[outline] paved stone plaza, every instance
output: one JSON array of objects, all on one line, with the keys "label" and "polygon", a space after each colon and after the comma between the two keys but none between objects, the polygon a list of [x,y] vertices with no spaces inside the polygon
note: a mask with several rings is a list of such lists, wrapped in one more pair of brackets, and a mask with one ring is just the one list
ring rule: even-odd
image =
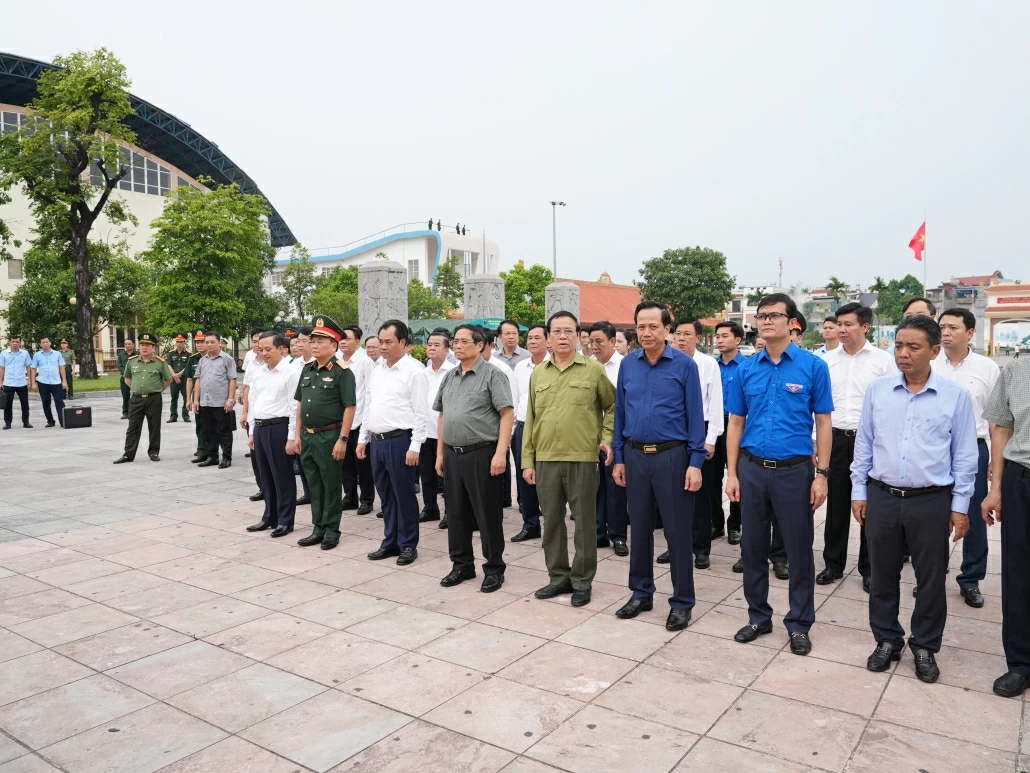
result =
[{"label": "paved stone plaza", "polygon": [[[120,400],[96,398],[71,403],[93,405],[93,429],[44,429],[38,402],[33,402],[34,429],[3,432],[0,448],[0,773],[135,773],[345,771],[525,773],[623,771],[791,773],[846,770],[855,773],[990,773],[1030,769],[1030,739],[1023,740],[1024,703],[993,696],[990,684],[1002,671],[998,530],[994,528],[985,607],[977,611],[962,603],[949,576],[949,616],[936,686],[917,682],[909,654],[890,673],[872,674],[863,667],[872,647],[865,595],[856,576],[817,591],[812,655],[790,655],[783,625],[751,646],[733,643],[732,634],[747,621],[740,576],[730,570],[740,551],[722,541],[713,546],[712,570],[695,573],[698,603],[689,630],[674,635],[665,631],[666,595],[635,621],[618,621],[613,613],[627,598],[628,561],[603,548],[590,606],[574,610],[568,598],[536,601],[531,592],[547,582],[539,541],[506,546],[506,585],[494,595],[478,593],[479,580],[448,590],[438,584],[449,568],[445,533],[432,524],[423,530],[418,560],[408,568],[364,559],[380,542],[382,521],[347,514],[338,550],[299,549],[294,541],[307,533],[308,507],[298,510],[298,531],[281,541],[243,531],[263,509],[245,498],[255,490],[240,431],[231,470],[196,469],[189,462],[195,443],[193,424],[163,425],[162,462],[151,463],[142,449],[134,464],[115,467],[126,424],[118,419]],[[781,614],[786,604],[786,583],[772,580],[771,602]],[[914,575],[906,565],[901,603],[907,616]],[[665,567],[656,567],[658,590],[671,591]],[[508,510],[506,534],[519,530],[518,513]]]}]

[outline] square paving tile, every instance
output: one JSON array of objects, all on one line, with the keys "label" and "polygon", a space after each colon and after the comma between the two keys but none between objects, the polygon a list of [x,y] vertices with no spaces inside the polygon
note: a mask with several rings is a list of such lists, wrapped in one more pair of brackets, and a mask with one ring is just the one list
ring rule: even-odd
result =
[{"label": "square paving tile", "polygon": [[233,597],[273,610],[284,610],[334,593],[337,589],[329,585],[313,582],[292,577],[288,577],[234,593]]},{"label": "square paving tile", "polygon": [[760,693],[748,691],[716,724],[708,735],[713,738],[823,770],[841,772],[858,741],[867,722],[857,716]]},{"label": "square paving tile", "polygon": [[35,754],[29,754],[0,766],[0,773],[61,773],[54,767]]},{"label": "square paving tile", "polygon": [[407,653],[401,656],[351,679],[338,687],[348,693],[414,716],[420,716],[483,680],[483,675],[476,671],[415,653]]},{"label": "square paving tile", "polygon": [[126,570],[121,566],[118,573],[64,586],[68,590],[92,601],[106,602],[121,596],[125,596],[144,591],[151,590],[167,583],[166,579],[138,570]]},{"label": "square paving tile", "polygon": [[3,690],[0,694],[0,704],[7,704],[68,683],[90,676],[95,672],[69,659],[49,650],[44,650],[0,663],[0,682],[3,686]]},{"label": "square paving tile", "polygon": [[79,583],[121,573],[126,571],[126,567],[120,564],[100,558],[90,558],[69,564],[28,573],[28,576],[54,586],[64,588]]},{"label": "square paving tile", "polygon": [[514,754],[480,742],[466,736],[419,721],[414,721],[333,769],[333,773],[458,773],[496,773],[514,758]]},{"label": "square paving tile", "polygon": [[[949,615],[943,636],[942,645],[956,647],[999,656],[1004,656],[1004,650],[1001,643],[1001,624],[968,618]],[[903,619],[906,629],[908,628],[908,621]]]},{"label": "square paving tile", "polygon": [[528,751],[526,756],[578,773],[593,773],[598,770],[645,770],[657,773],[671,770],[697,739],[695,735],[646,720],[628,716],[597,706],[589,706],[562,724]]},{"label": "square paving tile", "polygon": [[195,554],[191,551],[172,545],[158,543],[147,547],[133,549],[104,556],[110,561],[120,563],[130,567],[139,568],[172,560],[179,559]]},{"label": "square paving tile", "polygon": [[0,602],[17,597],[49,590],[53,589],[47,584],[26,576],[14,574],[10,576],[0,578]]},{"label": "square paving tile", "polygon": [[342,631],[338,631],[268,659],[265,663],[328,686],[338,686],[350,679],[404,654],[404,650]]},{"label": "square paving tile", "polygon": [[648,659],[647,664],[704,678],[744,687],[754,681],[776,654],[775,650],[694,633],[688,630],[681,633],[672,641]]},{"label": "square paving tile", "polygon": [[425,609],[469,620],[476,620],[505,607],[519,600],[518,596],[502,591],[483,593],[479,590],[479,584],[474,581],[450,588],[443,588],[416,601],[415,606]]},{"label": "square paving tile", "polygon": [[698,734],[704,734],[743,692],[742,688],[641,664],[631,673],[621,679],[597,698],[593,703],[619,712]]},{"label": "square paving tile", "polygon": [[[936,657],[941,673],[939,683],[994,695],[992,688],[995,679],[1008,670],[1005,657],[957,648],[944,646]],[[896,676],[915,679],[914,664],[910,650],[906,649],[900,662],[893,671]]]},{"label": "square paving tile", "polygon": [[161,773],[296,773],[301,772],[296,764],[252,744],[238,737],[234,736],[228,738],[162,769]]},{"label": "square paving tile", "polygon": [[329,690],[242,732],[242,737],[285,757],[320,772],[326,771],[411,722],[409,717],[335,690]]},{"label": "square paving tile", "polygon": [[230,594],[280,579],[285,578],[285,574],[246,564],[235,566],[188,578],[183,581],[190,585],[223,594]]},{"label": "square paving tile", "polygon": [[191,642],[108,670],[108,675],[157,698],[164,699],[252,665],[254,661],[202,641]]},{"label": "square paving tile", "polygon": [[908,771],[931,770],[935,773],[1011,773],[1014,768],[1014,758],[1012,754],[961,741],[946,735],[932,735],[922,731],[874,721],[866,731],[847,769],[849,773],[882,773],[886,771]]},{"label": "square paving tile", "polygon": [[100,724],[143,708],[154,703],[154,699],[108,677],[100,674],[79,680],[7,705],[0,709],[0,727],[23,743],[35,750],[95,727]]},{"label": "square paving tile", "polygon": [[[553,641],[543,646],[498,672],[498,676],[579,700],[589,701],[607,689],[636,666],[636,662]],[[546,605],[560,609],[557,605]]]},{"label": "square paving tile", "polygon": [[870,717],[875,709],[889,678],[889,674],[871,672],[866,669],[813,658],[795,656],[787,650],[779,654],[766,668],[760,677],[751,685],[752,689],[826,707]]},{"label": "square paving tile", "polygon": [[240,565],[233,561],[204,553],[195,553],[188,556],[151,565],[145,568],[148,573],[170,580],[179,582],[220,570]]},{"label": "square paving tile", "polygon": [[[691,750],[683,761],[674,769],[674,773],[713,773],[713,771],[747,771],[747,773],[811,773],[814,769],[754,751],[707,738],[702,738]],[[894,768],[883,768],[880,773]]]},{"label": "square paving tile", "polygon": [[[69,548],[59,548],[47,543],[41,543],[47,546],[47,549],[40,551],[32,551],[9,558],[0,558],[0,566],[18,573],[22,574],[65,565],[88,559],[91,555]],[[0,548],[19,544],[18,542],[0,544]]]},{"label": "square paving tile", "polygon": [[[814,646],[809,657],[832,661],[864,669],[868,658],[877,645],[871,632],[817,621],[809,632]],[[760,639],[771,639],[773,636],[765,636]],[[897,667],[892,665],[890,672]]]},{"label": "square paving tile", "polygon": [[223,732],[172,707],[159,703],[112,721],[46,748],[43,753],[71,773],[150,773],[212,744],[226,736]]},{"label": "square paving tile", "polygon": [[339,630],[343,629],[396,608],[398,604],[391,601],[357,593],[347,590],[343,590],[290,608],[289,614]]},{"label": "square paving tile", "polygon": [[211,643],[255,660],[264,660],[293,648],[315,640],[331,632],[330,628],[281,613],[274,613],[269,615],[217,633],[205,638]]},{"label": "square paving tile", "polygon": [[563,643],[595,650],[603,653],[638,661],[643,660],[658,650],[677,634],[660,627],[635,620],[624,620],[606,615],[595,615],[556,639]]},{"label": "square paving tile", "polygon": [[542,603],[534,598],[524,598],[507,605],[481,618],[479,622],[544,638],[552,639],[574,628],[596,614],[597,610]]},{"label": "square paving tile", "polygon": [[413,607],[402,606],[390,610],[348,628],[349,632],[365,637],[407,649],[413,649],[465,626],[467,620]]},{"label": "square paving tile", "polygon": [[138,622],[55,647],[55,651],[98,671],[104,671],[153,654],[191,641],[191,637],[147,621]]},{"label": "square paving tile", "polygon": [[397,571],[396,566],[384,566],[384,562],[373,562],[363,559],[345,559],[306,571],[296,576],[310,581],[327,584],[339,588],[348,588],[378,579]]},{"label": "square paving tile", "polygon": [[545,639],[473,622],[422,647],[419,651],[424,654],[487,673],[494,673],[507,666],[546,643]]},{"label": "square paving tile", "polygon": [[148,617],[151,621],[198,638],[202,638],[271,614],[271,610],[231,598],[217,597],[213,600],[179,609],[171,613]]},{"label": "square paving tile", "polygon": [[[739,608],[722,605],[718,605],[691,623],[688,630],[694,633],[732,640],[737,631],[748,623],[747,613]],[[774,616],[773,621],[773,632],[768,635],[761,636],[748,646],[758,646],[777,650],[783,647],[787,640],[786,630],[782,626],[782,617]]]},{"label": "square paving tile", "polygon": [[325,690],[324,686],[263,664],[258,663],[167,699],[168,703],[227,731],[235,733],[312,697]]},{"label": "square paving tile", "polygon": [[138,621],[135,617],[99,604],[91,603],[86,606],[8,627],[15,632],[44,646],[51,647],[64,643],[73,641]]},{"label": "square paving tile", "polygon": [[252,565],[268,569],[289,575],[295,575],[344,560],[336,551],[306,550],[295,547],[288,551],[253,561]]},{"label": "square paving tile", "polygon": [[41,650],[41,646],[25,638],[4,629],[0,629],[0,662],[14,659]]},{"label": "square paving tile", "polygon": [[145,619],[152,619],[188,607],[219,598],[218,594],[191,586],[176,582],[166,582],[148,590],[136,592],[106,600],[106,605]]},{"label": "square paving tile", "polygon": [[483,681],[430,712],[423,718],[428,721],[520,754],[537,742],[582,707],[580,702],[503,679],[495,677]]},{"label": "square paving tile", "polygon": [[352,587],[352,590],[378,598],[382,598],[405,604],[410,604],[424,597],[437,592],[441,589],[439,578],[431,577],[411,572],[398,571],[377,579],[361,584]]},{"label": "square paving tile", "polygon": [[49,589],[9,598],[0,602],[0,625],[9,627],[25,622],[71,610],[88,605],[90,601],[68,591],[57,589]]}]

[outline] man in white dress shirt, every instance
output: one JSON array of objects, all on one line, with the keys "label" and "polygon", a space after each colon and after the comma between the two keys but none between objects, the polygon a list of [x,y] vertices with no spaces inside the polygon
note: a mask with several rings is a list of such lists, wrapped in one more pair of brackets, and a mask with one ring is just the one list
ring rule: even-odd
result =
[{"label": "man in white dress shirt", "polygon": [[529,357],[520,361],[515,367],[514,373],[516,381],[518,399],[514,401],[516,408],[512,447],[515,463],[517,477],[516,484],[518,489],[523,521],[522,529],[511,538],[512,543],[541,538],[541,528],[540,521],[541,513],[535,485],[529,483],[524,480],[522,462],[522,444],[528,401],[530,379],[534,368],[542,363],[547,357],[547,345],[546,326],[541,323],[530,326],[527,332],[526,345]]},{"label": "man in white dress shirt", "polygon": [[[612,546],[616,555],[625,556],[629,555],[627,540],[628,511],[625,487],[615,485],[613,477],[614,464],[608,464],[605,453],[599,453],[599,481],[596,508],[597,548]],[[617,385],[619,368],[623,357],[616,349],[616,329],[609,321],[598,321],[588,328],[593,357],[604,367],[607,376],[613,386]]]},{"label": "man in white dress shirt", "polygon": [[[816,577],[816,583],[822,585],[831,584],[843,577],[848,551],[848,539],[850,534],[852,485],[851,472],[857,431],[859,427],[865,394],[872,382],[881,377],[897,374],[894,358],[870,343],[866,337],[872,318],[872,311],[858,303],[848,303],[836,311],[839,346],[826,352],[823,358],[829,369],[834,409],[831,415],[832,438],[823,552],[824,568]],[[860,530],[859,571],[863,578],[863,587],[869,592],[870,568],[864,525]]]},{"label": "man in white dress shirt", "polygon": [[246,528],[252,532],[273,528],[272,537],[282,537],[293,531],[296,508],[296,483],[288,443],[292,451],[292,442],[296,437],[296,393],[300,372],[290,364],[285,356],[287,345],[286,339],[279,332],[266,332],[261,335],[259,342],[259,358],[246,373],[249,378],[246,411],[249,418],[248,443],[255,458],[265,503],[262,521]]},{"label": "man in white dress shirt", "polygon": [[426,344],[426,352],[428,359],[424,371],[427,383],[427,439],[423,444],[419,459],[419,474],[424,507],[420,513],[419,522],[441,521],[440,528],[446,528],[446,522],[442,520],[437,500],[440,479],[436,472],[439,413],[432,409],[441,383],[446,373],[456,367],[449,360],[447,355],[451,352],[450,338],[445,332],[437,331],[429,335]]},{"label": "man in white dress shirt", "polygon": [[[519,397],[518,386],[512,368],[499,358],[493,356],[497,351],[495,347],[496,336],[495,331],[483,328],[486,339],[486,344],[482,353],[483,359],[496,368],[501,368],[508,380],[514,405],[518,405]],[[503,479],[503,507],[507,508],[512,506],[511,492],[512,488],[511,473],[511,459],[509,454]]]},{"label": "man in white dress shirt", "polygon": [[426,411],[428,387],[422,365],[405,354],[411,336],[406,324],[399,320],[387,320],[380,328],[378,337],[383,363],[372,369],[367,392],[367,405],[356,451],[359,458],[370,457],[375,484],[382,503],[384,518],[384,538],[379,549],[368,554],[369,560],[380,560],[397,555],[397,565],[408,565],[416,559],[419,536],[419,510],[415,490],[420,450],[427,436]]},{"label": "man in white dress shirt", "polygon": [[961,570],[957,578],[961,594],[967,605],[978,609],[984,605],[984,598],[977,584],[986,577],[988,553],[987,526],[981,515],[981,505],[987,494],[987,473],[990,457],[990,426],[983,414],[987,401],[1000,375],[1000,368],[993,360],[972,351],[971,342],[975,334],[975,316],[967,309],[953,308],[942,312],[939,321],[942,332],[942,352],[931,363],[932,370],[941,377],[958,382],[968,391],[972,400],[977,433],[978,463],[973,495],[968,512],[969,529],[963,540]]},{"label": "man in white dress shirt", "polygon": [[[358,326],[344,327],[344,334],[340,344],[340,356],[355,376],[356,404],[354,426],[350,432],[349,446],[353,448],[357,445],[368,404],[367,394],[369,379],[374,364],[360,345],[362,331]],[[348,455],[344,460],[342,471],[343,499],[343,511],[357,509],[357,515],[364,515],[372,511],[375,493],[371,463],[369,459],[360,459],[353,455]]]},{"label": "man in white dress shirt", "polygon": [[[702,487],[696,494],[694,516],[692,527],[692,540],[696,569],[708,569],[710,565],[712,522],[711,495],[707,492],[714,486],[715,466],[713,459],[716,441],[724,433],[725,425],[721,374],[715,359],[696,349],[703,336],[703,324],[699,321],[687,316],[676,321],[673,331],[675,347],[695,360],[701,385],[706,432],[705,442],[706,460],[702,467]],[[657,560],[661,562],[661,555]]]},{"label": "man in white dress shirt", "polygon": [[[314,329],[310,327],[303,327],[298,330],[296,337],[291,341],[291,353],[295,356],[290,365],[299,375],[304,367],[314,360],[311,344],[311,337]],[[311,503],[309,486],[303,465],[295,455],[294,469],[301,479],[303,494],[297,501],[297,505],[307,505]]]}]

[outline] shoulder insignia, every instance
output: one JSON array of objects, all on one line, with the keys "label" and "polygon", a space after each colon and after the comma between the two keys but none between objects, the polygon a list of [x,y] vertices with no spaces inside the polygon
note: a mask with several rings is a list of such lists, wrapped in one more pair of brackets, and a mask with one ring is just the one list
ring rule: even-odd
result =
[{"label": "shoulder insignia", "polygon": [[128,360],[135,360],[139,359],[139,355],[132,355],[128,357]]},{"label": "shoulder insignia", "polygon": [[161,357],[162,356],[155,355],[154,358],[159,361],[161,362],[165,362],[165,358]]},{"label": "shoulder insignia", "polygon": [[201,354],[203,353],[197,352],[193,354],[192,353],[191,358],[199,358],[203,355]]},{"label": "shoulder insignia", "polygon": [[327,365],[327,370],[329,370],[331,371],[334,366],[334,364],[331,360]]}]

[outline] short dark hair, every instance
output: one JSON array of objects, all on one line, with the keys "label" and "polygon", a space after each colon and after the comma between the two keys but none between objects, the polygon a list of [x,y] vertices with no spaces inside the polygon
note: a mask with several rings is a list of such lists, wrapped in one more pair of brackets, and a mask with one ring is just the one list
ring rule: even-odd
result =
[{"label": "short dark hair", "polygon": [[[17,341],[23,340],[21,336],[17,334],[14,334],[9,336],[9,340],[19,340]],[[130,339],[125,339],[128,340],[132,340]]]},{"label": "short dark hair", "polygon": [[496,335],[493,329],[488,328],[481,326],[479,326],[483,334],[486,345],[491,346],[495,344],[496,339]]},{"label": "short dark hair", "polygon": [[[826,316],[823,321],[825,325],[826,322],[831,322],[835,324],[837,324],[837,320],[836,316],[829,315],[831,316]],[[848,304],[846,305],[850,305],[852,304]]]},{"label": "short dark hair", "polygon": [[366,337],[364,341],[365,344],[367,344],[369,340],[373,339],[374,337],[377,341],[378,340],[378,336],[374,335],[369,335],[371,336]]},{"label": "short dark hair", "polygon": [[273,338],[273,346],[285,348],[289,346],[287,339],[283,334],[276,331],[266,331],[260,334],[259,341],[269,338]]},{"label": "short dark hair", "polygon": [[976,318],[968,309],[954,307],[943,311],[938,319],[938,323],[946,316],[952,316],[961,318],[966,330],[976,330]]},{"label": "short dark hair", "polygon": [[538,328],[544,331],[545,338],[547,334],[547,326],[543,323],[535,323],[530,325],[529,326],[527,332],[527,338],[529,333]]},{"label": "short dark hair", "polygon": [[517,334],[520,333],[520,328],[518,322],[511,319],[505,319],[497,326],[496,333],[499,337],[503,333],[503,329],[504,325],[508,324],[514,326]]},{"label": "short dark hair", "polygon": [[298,335],[304,335],[310,338],[313,333],[313,327],[301,327],[298,331]]},{"label": "short dark hair", "polygon": [[758,304],[756,312],[761,312],[762,308],[782,303],[785,305],[786,312],[789,319],[798,319],[798,310],[795,302],[787,293],[772,293],[761,298]]},{"label": "short dark hair", "polygon": [[836,311],[836,319],[844,315],[851,314],[855,315],[860,325],[871,324],[872,318],[872,310],[857,301],[840,306]]},{"label": "short dark hair", "polygon": [[467,330],[470,334],[474,344],[485,344],[486,342],[485,332],[481,326],[466,323],[457,326],[454,331],[454,335],[456,338],[457,333],[462,330]]},{"label": "short dark hair", "polygon": [[405,344],[410,343],[410,335],[409,330],[405,322],[397,319],[390,319],[383,322],[380,326],[378,332],[380,333],[387,329],[392,327],[395,331],[398,341],[404,340]]},{"label": "short dark hair", "polygon": [[589,329],[588,333],[601,332],[609,340],[615,339],[616,334],[615,327],[610,322],[603,320],[594,323]]},{"label": "short dark hair", "polygon": [[660,309],[661,313],[661,319],[663,326],[671,326],[672,322],[672,316],[670,311],[666,305],[652,300],[644,300],[637,305],[634,312],[634,324],[636,324],[639,313],[644,310],[651,309]]},{"label": "short dark hair", "polygon": [[205,339],[210,337],[215,338],[221,340],[220,335],[217,331],[211,330],[207,330],[209,331],[205,331]]},{"label": "short dark hair", "polygon": [[[130,337],[123,338],[123,347],[124,343],[131,342],[135,344],[135,340]],[[16,339],[21,340],[21,336],[16,335],[11,336],[11,340]],[[205,333],[205,338],[209,334]]]},{"label": "short dark hair", "polygon": [[918,302],[924,302],[927,306],[930,312],[931,316],[936,315],[936,307],[928,298],[922,297],[914,297],[905,302],[902,308],[902,314],[905,314],[910,306]]},{"label": "short dark hair", "polygon": [[265,332],[262,328],[253,328],[250,332],[250,337],[259,336]]},{"label": "short dark hair", "polygon": [[576,326],[578,335],[579,329],[579,323],[577,317],[571,311],[565,310],[558,310],[549,317],[546,323],[546,328],[548,335],[551,331],[551,327],[552,321],[558,318],[568,318],[572,320]]},{"label": "short dark hair", "polygon": [[703,335],[703,326],[701,322],[689,316],[683,316],[676,320],[672,328],[672,332],[675,333],[681,325],[692,325],[697,336],[700,337]]},{"label": "short dark hair", "polygon": [[448,332],[444,330],[437,329],[430,333],[426,340],[427,344],[432,337],[440,337],[445,348],[450,348],[450,336]]},{"label": "short dark hair", "polygon": [[343,328],[344,335],[349,332],[354,338],[356,342],[360,343],[362,336],[362,331],[360,327],[354,326],[348,326]]},{"label": "short dark hair", "polygon": [[910,328],[915,329],[922,330],[926,335],[931,347],[940,345],[942,335],[940,327],[937,321],[931,317],[919,316],[911,316],[903,319],[897,326],[897,331]]},{"label": "short dark hair", "polygon": [[716,324],[715,329],[716,334],[721,329],[726,328],[730,329],[732,337],[743,340],[745,336],[745,333],[741,325],[734,321],[729,320],[725,320]]}]

